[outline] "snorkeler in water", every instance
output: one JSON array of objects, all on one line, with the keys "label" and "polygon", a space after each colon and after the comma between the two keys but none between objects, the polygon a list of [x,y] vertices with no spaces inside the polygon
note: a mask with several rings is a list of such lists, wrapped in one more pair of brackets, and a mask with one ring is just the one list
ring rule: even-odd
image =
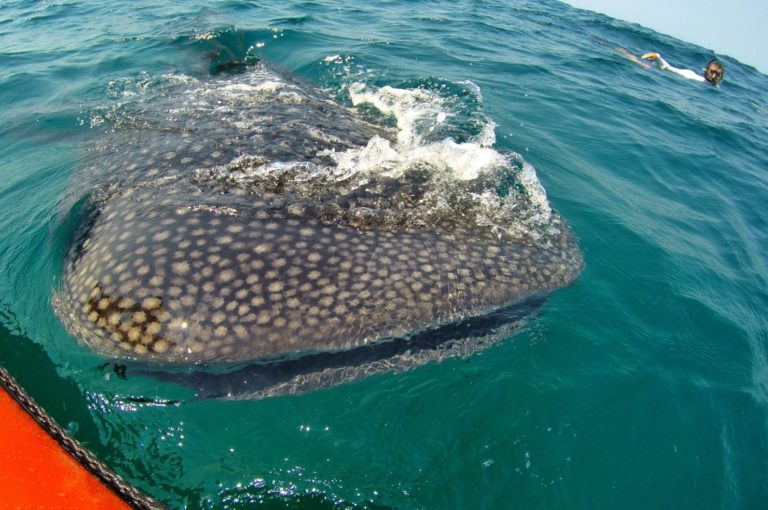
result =
[{"label": "snorkeler in water", "polygon": [[[701,82],[707,82],[713,85],[717,85],[724,78],[724,66],[716,59],[711,59],[707,64],[703,76],[690,69],[683,69],[674,67],[664,60],[659,53],[653,52],[645,53],[641,58],[645,60],[654,61],[658,61],[660,69],[672,72],[685,78],[695,80]],[[650,68],[650,66],[625,50],[624,48],[616,48],[628,58],[646,68]]]},{"label": "snorkeler in water", "polygon": [[715,59],[711,59],[705,68],[704,77],[691,70],[673,67],[664,60],[659,53],[652,52],[644,54],[641,58],[647,60],[658,61],[661,69],[675,73],[686,78],[702,82],[708,82],[716,86],[722,79],[724,75],[724,68],[722,64]]}]

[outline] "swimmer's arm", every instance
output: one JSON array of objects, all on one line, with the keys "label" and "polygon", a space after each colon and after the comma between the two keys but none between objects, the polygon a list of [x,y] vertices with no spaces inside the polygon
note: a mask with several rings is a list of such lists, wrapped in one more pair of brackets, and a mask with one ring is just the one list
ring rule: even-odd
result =
[{"label": "swimmer's arm", "polygon": [[647,60],[654,60],[659,62],[660,69],[672,72],[688,79],[692,79],[698,81],[706,81],[705,78],[699,75],[693,71],[688,69],[682,69],[674,67],[664,60],[659,53],[652,52],[644,54],[641,58]]},{"label": "swimmer's arm", "polygon": [[639,59],[635,55],[631,54],[625,49],[621,47],[618,47],[617,50],[630,60],[642,66],[647,69],[650,69],[650,65],[644,62]]}]

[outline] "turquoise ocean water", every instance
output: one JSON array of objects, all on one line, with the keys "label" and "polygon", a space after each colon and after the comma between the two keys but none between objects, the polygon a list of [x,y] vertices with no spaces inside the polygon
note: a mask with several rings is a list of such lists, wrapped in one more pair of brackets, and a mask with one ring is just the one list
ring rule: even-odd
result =
[{"label": "turquoise ocean water", "polygon": [[[768,311],[768,77],[724,55],[726,79],[718,89],[635,65],[615,50],[619,45],[636,54],[658,50],[674,65],[700,69],[712,52],[644,29],[552,1],[367,2],[218,0],[206,2],[129,2],[5,1],[0,11],[0,361],[59,422],[130,482],[173,508],[246,508],[258,502],[269,508],[763,508],[768,500]],[[554,293],[537,317],[515,335],[480,353],[297,396],[248,401],[192,400],[184,389],[139,378],[122,380],[99,368],[104,359],[77,344],[54,317],[50,302],[66,251],[61,199],[90,144],[121,119],[124,104],[173,76],[206,77],[212,50],[240,60],[266,59],[348,102],[349,84],[430,91],[456,107],[448,115],[470,132],[479,117],[494,127],[497,150],[519,152],[535,169],[551,204],[569,220],[582,248],[587,266],[575,285]],[[178,398],[182,405],[159,405]]]}]

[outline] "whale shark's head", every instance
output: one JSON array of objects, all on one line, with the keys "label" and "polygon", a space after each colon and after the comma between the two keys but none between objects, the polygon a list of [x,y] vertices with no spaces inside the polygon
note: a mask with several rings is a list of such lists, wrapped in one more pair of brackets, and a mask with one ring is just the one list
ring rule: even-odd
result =
[{"label": "whale shark's head", "polygon": [[[548,205],[530,167],[515,155],[503,155],[486,147],[443,140],[440,146],[397,147],[393,134],[359,119],[354,112],[262,65],[242,75],[218,77],[206,83],[191,80],[149,99],[141,110],[144,121],[119,128],[91,153],[93,159],[74,194],[90,193],[91,205],[65,262],[62,284],[54,299],[55,311],[72,334],[92,349],[111,357],[185,364],[252,361],[270,363],[355,351],[383,352],[379,346],[398,339],[402,345],[421,333],[536,299],[573,281],[583,267],[580,252],[566,224]],[[459,176],[435,152],[473,149],[473,157],[487,162]],[[362,368],[370,361],[356,356],[352,364]],[[319,373],[330,368],[321,363],[309,372]]]}]

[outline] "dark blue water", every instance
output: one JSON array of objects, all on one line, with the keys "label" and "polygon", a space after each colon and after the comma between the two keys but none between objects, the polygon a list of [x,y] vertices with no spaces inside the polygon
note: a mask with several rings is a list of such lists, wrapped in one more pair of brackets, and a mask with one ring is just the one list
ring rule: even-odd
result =
[{"label": "dark blue water", "polygon": [[[275,507],[516,508],[761,508],[768,499],[768,219],[768,77],[724,55],[726,78],[717,89],[633,64],[615,50],[621,46],[636,54],[658,50],[675,66],[700,69],[711,52],[648,30],[553,2],[260,2],[229,1],[203,2],[3,2],[0,11],[0,362],[73,434],[129,481],[174,508],[242,508],[258,501]],[[332,96],[351,103],[350,86],[431,91],[467,133],[495,124],[495,150],[519,152],[534,167],[551,204],[569,220],[584,252],[586,267],[576,285],[554,293],[538,317],[513,336],[480,353],[302,395],[241,402],[193,401],[185,389],[147,379],[121,379],[99,367],[104,360],[69,337],[51,310],[51,296],[61,274],[67,231],[62,199],[91,144],[129,118],[132,100],[149,95],[176,77],[205,78],[217,64],[208,55],[215,50],[224,59],[267,60],[325,89]],[[177,407],[157,404],[170,399],[185,402]]]}]

